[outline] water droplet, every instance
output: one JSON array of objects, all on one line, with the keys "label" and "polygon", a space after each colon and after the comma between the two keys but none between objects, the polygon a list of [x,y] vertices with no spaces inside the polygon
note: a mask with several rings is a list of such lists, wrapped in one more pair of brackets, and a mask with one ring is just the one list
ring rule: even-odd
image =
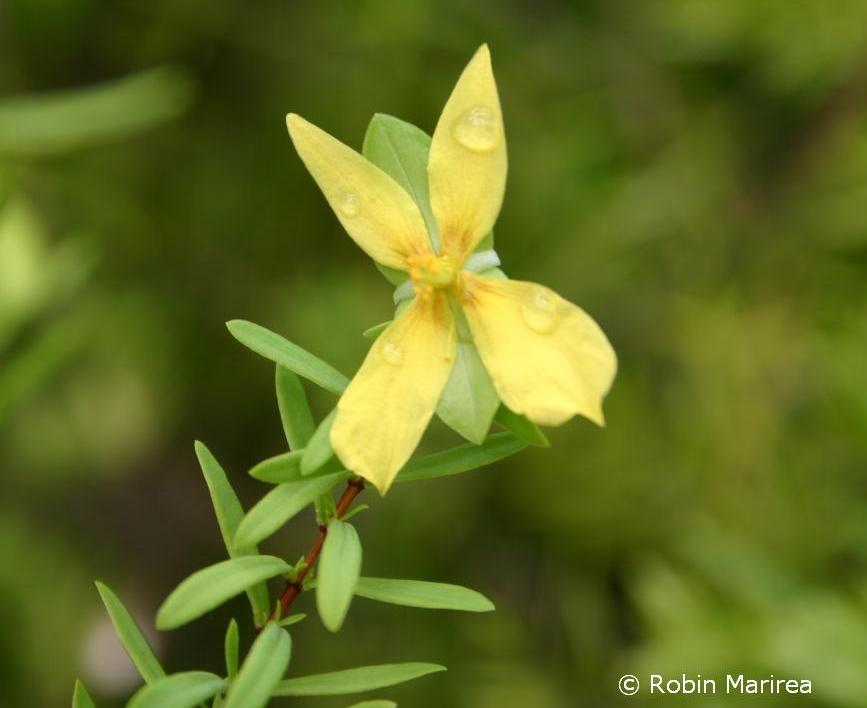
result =
[{"label": "water droplet", "polygon": [[381,351],[382,357],[388,364],[394,365],[398,365],[402,362],[403,356],[403,350],[397,345],[390,341],[387,341],[383,343]]},{"label": "water droplet", "polygon": [[501,131],[498,119],[494,111],[484,106],[476,106],[466,111],[454,122],[452,132],[455,139],[464,147],[475,152],[491,152],[498,144],[501,137]]},{"label": "water droplet", "polygon": [[559,323],[559,317],[557,310],[556,296],[549,289],[539,287],[522,303],[522,315],[529,328],[542,335],[553,333]]},{"label": "water droplet", "polygon": [[355,193],[349,192],[343,196],[339,206],[340,212],[347,217],[353,217],[359,212],[359,201],[358,197]]}]

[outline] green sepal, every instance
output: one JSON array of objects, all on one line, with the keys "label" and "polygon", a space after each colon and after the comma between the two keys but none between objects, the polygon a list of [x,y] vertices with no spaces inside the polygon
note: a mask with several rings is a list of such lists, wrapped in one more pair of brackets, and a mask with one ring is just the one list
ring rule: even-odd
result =
[{"label": "green sepal", "polygon": [[[430,204],[427,167],[431,138],[424,131],[412,124],[387,114],[377,113],[371,119],[364,138],[362,154],[375,165],[388,174],[405,189],[419,208],[425,223],[433,249],[438,251],[440,243],[438,229]],[[403,279],[407,278],[406,274],[402,273]]]},{"label": "green sepal", "polygon": [[461,329],[462,314],[458,314],[458,338],[454,365],[438,403],[436,413],[444,423],[472,443],[481,444],[486,437],[499,404],[499,398],[475,346],[468,336],[462,336]]}]

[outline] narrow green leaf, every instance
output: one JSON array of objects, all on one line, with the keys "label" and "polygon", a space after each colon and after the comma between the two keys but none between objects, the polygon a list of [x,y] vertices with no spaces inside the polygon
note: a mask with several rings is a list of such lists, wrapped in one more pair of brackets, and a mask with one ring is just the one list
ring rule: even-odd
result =
[{"label": "narrow green leaf", "polygon": [[329,524],[327,535],[322,549],[317,573],[316,596],[317,609],[324,626],[332,632],[337,632],[342,625],[349,608],[361,570],[362,550],[358,534],[352,525],[334,518]]},{"label": "narrow green leaf", "polygon": [[96,586],[110,618],[125,650],[141,675],[145,682],[150,683],[166,675],[159,663],[151,647],[131,615],[111,588],[101,582],[97,581]]},{"label": "narrow green leaf", "polygon": [[330,434],[337,412],[336,407],[320,423],[305,449],[301,459],[301,476],[307,476],[315,472],[333,457],[334,453],[330,440]]},{"label": "narrow green leaf", "polygon": [[455,362],[446,385],[439,400],[436,412],[443,422],[472,443],[481,444],[487,435],[499,404],[499,399],[492,382],[474,344],[459,337],[456,350]]},{"label": "narrow green leaf", "polygon": [[346,471],[280,484],[270,491],[255,505],[249,511],[239,526],[234,541],[240,545],[256,543],[270,536],[309,504],[313,503],[318,495],[324,493],[349,475]]},{"label": "narrow green leaf", "polygon": [[304,450],[303,448],[274,456],[259,463],[249,470],[248,474],[256,479],[265,482],[277,484],[283,482],[299,480],[301,476],[301,458]]},{"label": "narrow green leaf", "polygon": [[363,577],[358,580],[355,590],[356,595],[381,602],[419,608],[455,610],[473,612],[486,612],[495,610],[493,603],[479,592],[460,586],[434,582],[397,579]]},{"label": "narrow green leaf", "polygon": [[279,335],[259,325],[243,320],[232,320],[226,324],[230,332],[238,341],[253,351],[307,379],[333,393],[340,395],[348,384],[348,379],[334,368],[317,357]]},{"label": "narrow green leaf", "polygon": [[349,708],[397,708],[397,703],[391,700],[377,699],[376,700],[364,701],[349,706]]},{"label": "narrow green leaf", "polygon": [[[256,479],[267,483],[276,484],[301,480],[301,460],[304,450],[300,449],[274,456],[259,463],[249,470],[248,474]],[[341,463],[336,458],[332,458],[312,474],[304,478],[307,479],[337,472],[343,471]]]},{"label": "narrow green leaf", "polygon": [[290,661],[292,645],[290,635],[276,624],[271,623],[261,633],[254,642],[236,678],[232,683],[223,708],[261,708],[267,704],[274,689],[287,670]]},{"label": "narrow green leaf", "polygon": [[368,504],[359,504],[354,506],[346,513],[341,517],[341,521],[348,521],[356,515],[370,508]]},{"label": "narrow green leaf", "polygon": [[537,425],[526,418],[513,412],[504,405],[501,405],[495,416],[495,421],[519,438],[530,445],[545,447],[551,446],[543,431]]},{"label": "narrow green leaf", "polygon": [[[232,558],[258,554],[258,548],[253,544],[235,547],[234,536],[244,515],[243,509],[238,498],[230,484],[223,468],[205,445],[197,440],[195,444],[195,451],[208,488],[223,540],[228,553]],[[270,614],[270,600],[267,585],[263,582],[248,588],[246,592],[252,609],[255,626],[262,626]]]},{"label": "narrow green leaf", "polygon": [[203,671],[191,671],[173,674],[160,679],[143,687],[135,693],[127,705],[127,708],[190,708],[214,696],[225,688],[226,680],[214,674]]},{"label": "narrow green leaf", "polygon": [[231,619],[226,632],[224,642],[224,648],[225,662],[227,673],[227,678],[231,681],[237,673],[239,664],[239,631],[237,623],[234,619]]},{"label": "narrow green leaf", "polygon": [[453,475],[473,470],[500,460],[518,452],[526,447],[526,442],[518,439],[511,432],[491,434],[482,445],[467,444],[412,460],[404,467],[396,478],[397,482],[413,481]]},{"label": "narrow green leaf", "polygon": [[164,630],[173,629],[197,618],[255,584],[289,571],[291,567],[283,560],[273,556],[260,555],[238,557],[215,564],[194,573],[182,582],[168,597],[159,609],[156,622],[158,629]]},{"label": "narrow green leaf", "polygon": [[302,621],[306,618],[306,613],[295,613],[280,619],[278,623],[280,627],[287,627],[298,623]]},{"label": "narrow green leaf", "polygon": [[391,324],[393,320],[390,320],[371,327],[365,330],[362,334],[362,336],[368,339],[374,340]]},{"label": "narrow green leaf", "polygon": [[95,705],[85,686],[81,680],[76,679],[74,689],[72,700],[72,708],[95,708]]},{"label": "narrow green leaf", "polygon": [[287,442],[292,450],[304,448],[312,436],[315,429],[315,424],[302,383],[297,375],[285,367],[278,365],[276,369],[275,382],[276,393],[280,415]]},{"label": "narrow green leaf", "polygon": [[58,154],[96,144],[125,139],[181,114],[191,102],[193,84],[189,75],[177,68],[163,67],[135,74],[118,80],[90,87],[44,94],[5,98],[0,104],[0,154],[22,156]]},{"label": "narrow green leaf", "polygon": [[313,696],[340,695],[363,692],[391,686],[412,680],[429,674],[447,670],[444,666],[429,663],[407,662],[408,663],[376,665],[287,679],[279,683],[273,696]]}]

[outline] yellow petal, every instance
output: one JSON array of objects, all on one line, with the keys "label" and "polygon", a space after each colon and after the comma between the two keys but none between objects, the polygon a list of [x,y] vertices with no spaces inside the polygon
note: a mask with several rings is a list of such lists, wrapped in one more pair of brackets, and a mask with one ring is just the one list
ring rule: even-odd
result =
[{"label": "yellow petal", "polygon": [[602,400],[612,384],[617,368],[616,356],[604,333],[590,316],[549,289],[533,283],[511,280],[486,278],[464,273],[462,303],[476,346],[502,401],[507,407],[537,423],[545,425],[559,425],[578,413],[603,426]]},{"label": "yellow petal", "polygon": [[441,115],[433,136],[428,165],[431,206],[440,229],[443,253],[461,261],[492,228],[502,205],[507,171],[506,145],[501,110],[487,45],[482,45],[461,75]]},{"label": "yellow petal", "polygon": [[418,296],[396,320],[377,338],[360,369],[340,399],[331,433],[332,446],[345,467],[371,482],[384,495],[397,473],[413,453],[432,416],[453,364],[455,344],[453,315],[444,296],[436,293],[429,297]]},{"label": "yellow petal", "polygon": [[357,152],[297,115],[289,114],[286,119],[290,135],[298,153],[345,229],[357,244],[372,258],[385,266],[406,270],[406,256],[430,253],[431,249],[424,222],[418,208],[406,191],[388,175]]}]

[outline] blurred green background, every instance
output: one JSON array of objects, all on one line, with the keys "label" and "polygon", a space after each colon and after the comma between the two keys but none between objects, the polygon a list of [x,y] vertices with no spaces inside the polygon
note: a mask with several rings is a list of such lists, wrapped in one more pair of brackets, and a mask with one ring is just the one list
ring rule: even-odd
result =
[{"label": "blurred green background", "polygon": [[[223,462],[248,506],[267,489],[245,475],[251,465],[285,448],[273,396],[273,367],[231,340],[222,323],[239,316],[273,328],[351,374],[369,344],[359,332],[390,317],[391,288],[342,231],[290,146],[282,117],[293,109],[357,148],[373,112],[393,113],[430,131],[460,71],[481,41],[490,42],[507,125],[511,174],[496,245],[508,274],[548,284],[595,315],[620,353],[620,373],[608,402],[606,431],[579,420],[551,432],[552,449],[533,449],[478,473],[396,488],[359,518],[367,573],[464,583],[490,595],[499,609],[488,616],[428,613],[358,600],[341,635],[328,635],[313,618],[295,629],[294,674],[382,661],[427,660],[448,664],[449,672],[380,693],[408,706],[548,707],[640,705],[713,706],[738,703],[730,697],[620,698],[615,686],[620,673],[743,673],[812,679],[812,696],[763,696],[762,705],[867,706],[867,4],[860,0],[610,0],[522,2],[366,2],[6,0],[0,4],[0,638],[0,706],[66,706],[75,676],[82,676],[101,706],[118,705],[137,683],[111,632],[91,580],[108,581],[150,628],[157,604],[189,572],[225,556],[191,443],[202,438]],[[224,622],[248,613],[242,599],[199,622],[153,639],[168,669],[219,668]],[[264,546],[294,560],[308,545],[313,521],[304,516]],[[438,423],[425,443],[433,450],[456,440]],[[311,700],[304,705],[340,706],[352,701]],[[334,401],[313,395],[320,414]]]}]

